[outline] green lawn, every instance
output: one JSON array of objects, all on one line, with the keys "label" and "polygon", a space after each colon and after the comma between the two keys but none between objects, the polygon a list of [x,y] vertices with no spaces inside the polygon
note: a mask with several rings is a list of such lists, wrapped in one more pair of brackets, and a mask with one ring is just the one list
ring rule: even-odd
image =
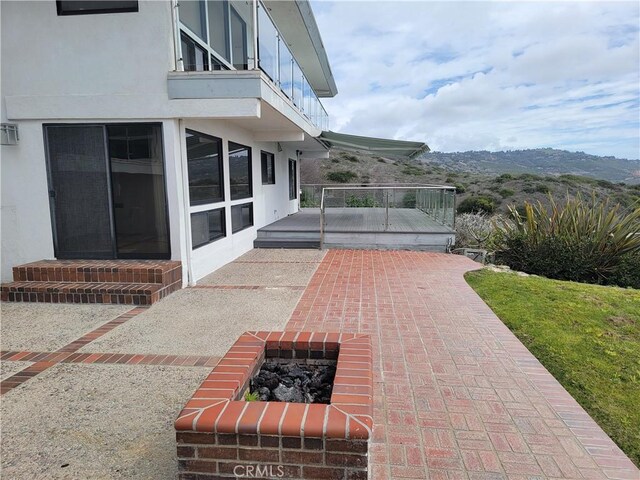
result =
[{"label": "green lawn", "polygon": [[636,464],[640,466],[640,290],[626,289],[552,280],[540,277],[525,277],[483,270],[467,273],[466,280],[500,318]]}]

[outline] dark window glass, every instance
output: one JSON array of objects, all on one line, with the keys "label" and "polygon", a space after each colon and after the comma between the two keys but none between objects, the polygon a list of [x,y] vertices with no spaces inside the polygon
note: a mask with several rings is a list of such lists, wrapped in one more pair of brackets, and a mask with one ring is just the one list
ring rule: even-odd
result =
[{"label": "dark window glass", "polygon": [[179,16],[180,22],[187,26],[190,30],[203,40],[206,40],[205,17],[205,13],[204,9],[205,5],[202,0],[179,0]]},{"label": "dark window glass", "polygon": [[138,1],[129,1],[123,0],[119,1],[113,0],[76,0],[60,1],[56,1],[58,15],[68,15],[89,14],[110,13],[133,12],[138,12]]},{"label": "dark window glass", "polygon": [[109,149],[117,250],[119,258],[169,258],[169,234],[167,222],[162,134],[161,125],[137,124],[107,125]]},{"label": "dark window glass", "polygon": [[228,15],[229,9],[227,0],[207,0],[209,28],[209,45],[223,58],[230,62],[229,43],[229,19]]},{"label": "dark window glass", "polygon": [[212,55],[210,59],[211,65],[211,70],[217,71],[224,70],[229,70],[229,68],[221,62],[218,60]]},{"label": "dark window glass", "polygon": [[251,148],[231,142],[229,142],[229,160],[230,178],[231,200],[250,198],[252,195],[251,156]]},{"label": "dark window glass", "polygon": [[225,213],[225,208],[210,210],[202,212],[192,213],[191,218],[192,248],[195,249],[226,236]]},{"label": "dark window glass", "polygon": [[181,39],[182,57],[184,69],[186,71],[204,71],[208,70],[208,55],[206,51],[196,44],[197,43],[185,34],[181,33]]},{"label": "dark window glass", "polygon": [[262,184],[275,184],[275,161],[274,154],[262,151],[261,154],[262,178]]},{"label": "dark window glass", "polygon": [[289,200],[293,200],[297,198],[297,175],[296,160],[289,159]]},{"label": "dark window glass", "polygon": [[233,233],[235,233],[251,226],[253,226],[253,214],[252,203],[248,203],[244,204],[231,206],[232,228]]},{"label": "dark window glass", "polygon": [[189,182],[189,194],[191,206],[217,202],[224,200],[222,154],[222,141],[218,138],[186,129],[186,138]]}]

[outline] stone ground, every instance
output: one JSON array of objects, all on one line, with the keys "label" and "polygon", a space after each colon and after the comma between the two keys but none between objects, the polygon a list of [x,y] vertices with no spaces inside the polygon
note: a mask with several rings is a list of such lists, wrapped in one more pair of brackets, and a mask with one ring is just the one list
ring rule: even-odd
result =
[{"label": "stone ground", "polygon": [[199,282],[199,286],[180,291],[149,308],[23,304],[2,304],[2,464],[2,478],[30,479],[175,478],[176,466],[173,420],[195,389],[237,337],[246,330],[319,330],[370,333],[374,339],[375,357],[374,438],[371,446],[372,478],[537,480],[547,478],[640,479],[639,471],[486,306],[463,279],[463,273],[478,266],[464,257],[412,252],[329,251],[254,250]]}]

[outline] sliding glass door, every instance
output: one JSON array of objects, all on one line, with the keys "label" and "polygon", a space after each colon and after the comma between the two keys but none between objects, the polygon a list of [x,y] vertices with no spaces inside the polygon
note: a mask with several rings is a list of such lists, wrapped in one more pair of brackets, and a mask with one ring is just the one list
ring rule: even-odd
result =
[{"label": "sliding glass door", "polygon": [[56,125],[44,127],[48,150],[50,195],[56,258],[170,258],[165,188],[162,133],[160,124],[114,124],[110,125]]}]

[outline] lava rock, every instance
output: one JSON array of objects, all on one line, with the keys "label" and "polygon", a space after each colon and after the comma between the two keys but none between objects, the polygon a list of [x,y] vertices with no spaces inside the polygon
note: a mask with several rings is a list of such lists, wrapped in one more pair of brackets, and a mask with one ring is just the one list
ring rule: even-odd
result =
[{"label": "lava rock", "polygon": [[267,358],[259,371],[250,382],[250,391],[257,394],[262,401],[278,401],[300,403],[330,403],[330,399],[336,370],[334,365],[310,365],[293,361],[282,363]]},{"label": "lava rock", "polygon": [[298,387],[295,386],[287,387],[281,383],[277,388],[273,390],[273,394],[276,399],[282,402],[304,403],[304,398],[301,391]]}]

